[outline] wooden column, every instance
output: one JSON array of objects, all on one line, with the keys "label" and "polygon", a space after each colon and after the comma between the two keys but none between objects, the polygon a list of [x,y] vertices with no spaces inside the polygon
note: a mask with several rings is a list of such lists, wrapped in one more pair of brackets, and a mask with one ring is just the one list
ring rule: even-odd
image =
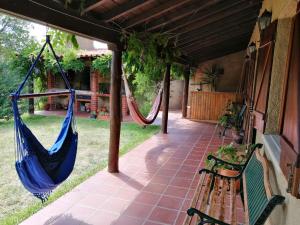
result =
[{"label": "wooden column", "polygon": [[99,72],[97,71],[91,71],[90,74],[90,89],[92,93],[91,100],[91,117],[96,116],[95,118],[97,117],[98,111],[98,102],[99,84]]},{"label": "wooden column", "polygon": [[113,49],[112,56],[111,74],[110,93],[110,132],[109,151],[108,168],[108,172],[115,173],[119,172],[118,164],[119,158],[119,146],[120,140],[121,118],[121,74],[122,72],[121,67],[122,59],[121,61],[122,51],[118,49]]},{"label": "wooden column", "polygon": [[182,117],[185,118],[187,117],[187,106],[188,102],[189,88],[189,81],[190,73],[190,69],[188,66],[184,72],[184,87],[183,91],[182,108]]},{"label": "wooden column", "polygon": [[[33,75],[29,77],[28,82],[28,93],[34,93],[34,80]],[[34,98],[29,98],[28,101],[28,113],[30,114],[34,114]]]},{"label": "wooden column", "polygon": [[169,104],[170,86],[170,69],[171,65],[169,64],[167,64],[164,81],[164,85],[163,100],[163,109],[162,120],[162,124],[161,129],[162,133],[167,134],[168,122],[168,116]]}]

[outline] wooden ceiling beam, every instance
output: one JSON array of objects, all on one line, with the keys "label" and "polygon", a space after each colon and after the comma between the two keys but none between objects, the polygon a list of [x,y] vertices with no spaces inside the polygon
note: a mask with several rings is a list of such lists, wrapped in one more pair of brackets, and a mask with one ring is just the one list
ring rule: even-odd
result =
[{"label": "wooden ceiling beam", "polygon": [[99,18],[100,19],[106,21],[104,22],[109,22],[117,19],[143,6],[150,3],[152,1],[138,0],[129,0],[129,1],[125,3],[120,5],[113,8],[107,12],[103,13]]},{"label": "wooden ceiling beam", "polygon": [[236,18],[235,19],[231,18],[224,20],[216,22],[217,23],[210,24],[195,30],[184,36],[180,36],[180,37],[177,42],[177,46],[181,46],[198,40],[209,35],[213,35],[213,34],[229,30],[240,27],[251,26],[251,24],[255,24],[257,15],[251,12],[249,13],[243,13]]},{"label": "wooden ceiling beam", "polygon": [[[244,50],[245,50],[245,46],[244,48],[243,45],[238,45],[231,48],[220,50],[211,54],[208,54],[200,56],[194,56],[193,58],[193,62],[194,60],[195,64],[199,64],[206,61],[214,59],[228,55],[234,53]],[[243,44],[245,43],[240,42]],[[247,45],[247,40],[246,43]]]},{"label": "wooden ceiling beam", "polygon": [[211,38],[218,37],[229,34],[236,34],[240,32],[246,32],[251,33],[252,31],[253,25],[254,27],[255,22],[251,21],[249,21],[232,27],[228,27],[212,31],[207,33],[203,33],[203,34],[198,36],[194,36],[184,42],[179,43],[178,42],[177,47],[181,48],[185,48],[186,47],[191,46],[199,42],[200,42],[211,39]]},{"label": "wooden ceiling beam", "polygon": [[218,37],[215,37],[209,40],[209,39],[197,44],[189,46],[190,47],[184,48],[183,47],[183,51],[188,53],[189,54],[198,51],[198,49],[202,49],[210,46],[214,46],[220,44],[231,42],[235,42],[236,40],[243,39],[247,38],[250,39],[251,33],[248,31],[242,31],[236,35],[232,35],[232,34],[222,36],[222,38]]},{"label": "wooden ceiling beam", "polygon": [[221,53],[225,51],[226,50],[235,49],[237,48],[246,49],[249,39],[249,38],[244,37],[246,38],[240,39],[242,38],[230,42],[226,41],[225,41],[222,43],[215,44],[213,45],[200,48],[199,48],[195,46],[195,51],[187,52],[186,55],[191,58],[200,57],[208,55],[211,55],[219,52]]},{"label": "wooden ceiling beam", "polygon": [[209,1],[205,0],[201,0],[201,1],[198,0],[194,2],[190,2],[193,3],[181,8],[180,8],[174,12],[168,14],[162,15],[162,17],[157,19],[152,22],[146,24],[145,26],[147,27],[146,30],[148,31],[152,31],[157,29],[162,28],[168,24],[172,23],[178,20],[189,17],[198,12],[209,7],[211,7],[216,4],[224,0],[213,0]]},{"label": "wooden ceiling beam", "polygon": [[168,11],[176,8],[183,5],[188,2],[193,0],[174,0],[170,1],[165,1],[159,5],[151,9],[150,9],[146,12],[136,16],[134,18],[130,19],[121,25],[126,29],[131,28],[139,24],[143,23],[161,15],[167,12]]},{"label": "wooden ceiling beam", "polygon": [[[260,6],[259,8],[257,4],[252,4],[247,0],[241,3],[237,4],[227,4],[231,6],[232,7],[225,7],[221,9],[223,10],[217,10],[213,11],[209,14],[203,14],[203,16],[201,16],[193,20],[189,20],[185,19],[179,23],[174,24],[170,24],[165,30],[166,33],[175,33],[174,37],[175,36],[179,34],[184,34],[191,31],[207,25],[210,24],[223,20],[229,17],[234,17],[239,14],[243,12],[245,13],[250,10],[259,12]],[[232,6],[235,5],[235,7]]]},{"label": "wooden ceiling beam", "polygon": [[102,4],[103,4],[104,0],[93,0],[88,2],[86,7],[84,8],[86,9],[83,9],[81,14],[84,14],[98,7]]},{"label": "wooden ceiling beam", "polygon": [[50,26],[69,32],[80,35],[85,37],[90,38],[108,43],[112,45],[120,45],[120,33],[110,26],[110,25],[102,23],[103,22],[84,16],[80,16],[80,14],[64,8],[62,5],[52,1],[46,0],[36,0],[32,1],[24,0],[0,0],[0,11],[25,19],[41,23],[45,25]]}]

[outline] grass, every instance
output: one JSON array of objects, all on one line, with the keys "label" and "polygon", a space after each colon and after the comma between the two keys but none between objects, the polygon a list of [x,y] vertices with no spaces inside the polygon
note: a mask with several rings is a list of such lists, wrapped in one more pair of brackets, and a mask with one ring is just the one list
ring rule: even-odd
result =
[{"label": "grass", "polygon": [[[66,182],[63,183],[60,187],[55,190],[47,202],[43,204],[24,189],[17,176],[14,166],[15,159],[14,142],[13,121],[0,121],[0,144],[1,148],[0,169],[0,224],[13,225],[19,223],[40,209],[72,189],[92,175],[107,166],[108,147],[109,135],[109,122],[81,118],[77,118],[77,128],[79,135],[78,151],[75,166],[73,172]],[[24,120],[45,147],[49,148],[55,140],[60,128],[61,123],[63,118],[55,116],[36,116],[25,116]],[[120,155],[124,154],[159,131],[159,126],[150,126],[144,129],[133,123],[123,123],[121,131]]]}]

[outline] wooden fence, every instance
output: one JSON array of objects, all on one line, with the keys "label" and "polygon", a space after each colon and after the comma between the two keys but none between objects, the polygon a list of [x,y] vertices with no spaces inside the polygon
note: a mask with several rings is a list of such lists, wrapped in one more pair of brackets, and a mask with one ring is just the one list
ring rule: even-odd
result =
[{"label": "wooden fence", "polygon": [[193,91],[191,92],[190,111],[190,119],[197,120],[204,120],[217,121],[219,118],[224,112],[229,102],[240,102],[242,97],[238,94],[231,92],[207,92],[197,91]]}]

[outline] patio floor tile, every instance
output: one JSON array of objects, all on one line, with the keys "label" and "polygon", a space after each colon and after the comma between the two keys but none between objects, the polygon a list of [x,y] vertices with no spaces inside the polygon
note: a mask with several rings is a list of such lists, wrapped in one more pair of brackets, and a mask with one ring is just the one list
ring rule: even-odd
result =
[{"label": "patio floor tile", "polygon": [[168,224],[172,224],[175,220],[178,213],[178,211],[174,210],[167,209],[158,207],[156,207],[151,214],[149,218],[150,220],[162,223]]},{"label": "patio floor tile", "polygon": [[[220,139],[214,124],[192,122],[181,118],[180,113],[170,113],[169,134],[158,133],[125,155],[120,160],[120,173],[111,174],[104,170],[97,173],[51,204],[24,221],[21,225],[100,225],[182,225],[199,179],[198,171],[204,164],[204,159],[210,150],[214,150],[223,143],[231,143],[231,138]],[[242,220],[242,214],[237,217]]]},{"label": "patio floor tile", "polygon": [[181,207],[184,199],[172,197],[170,196],[163,196],[160,200],[157,205],[160,207],[171,209],[178,210],[180,210]]}]

